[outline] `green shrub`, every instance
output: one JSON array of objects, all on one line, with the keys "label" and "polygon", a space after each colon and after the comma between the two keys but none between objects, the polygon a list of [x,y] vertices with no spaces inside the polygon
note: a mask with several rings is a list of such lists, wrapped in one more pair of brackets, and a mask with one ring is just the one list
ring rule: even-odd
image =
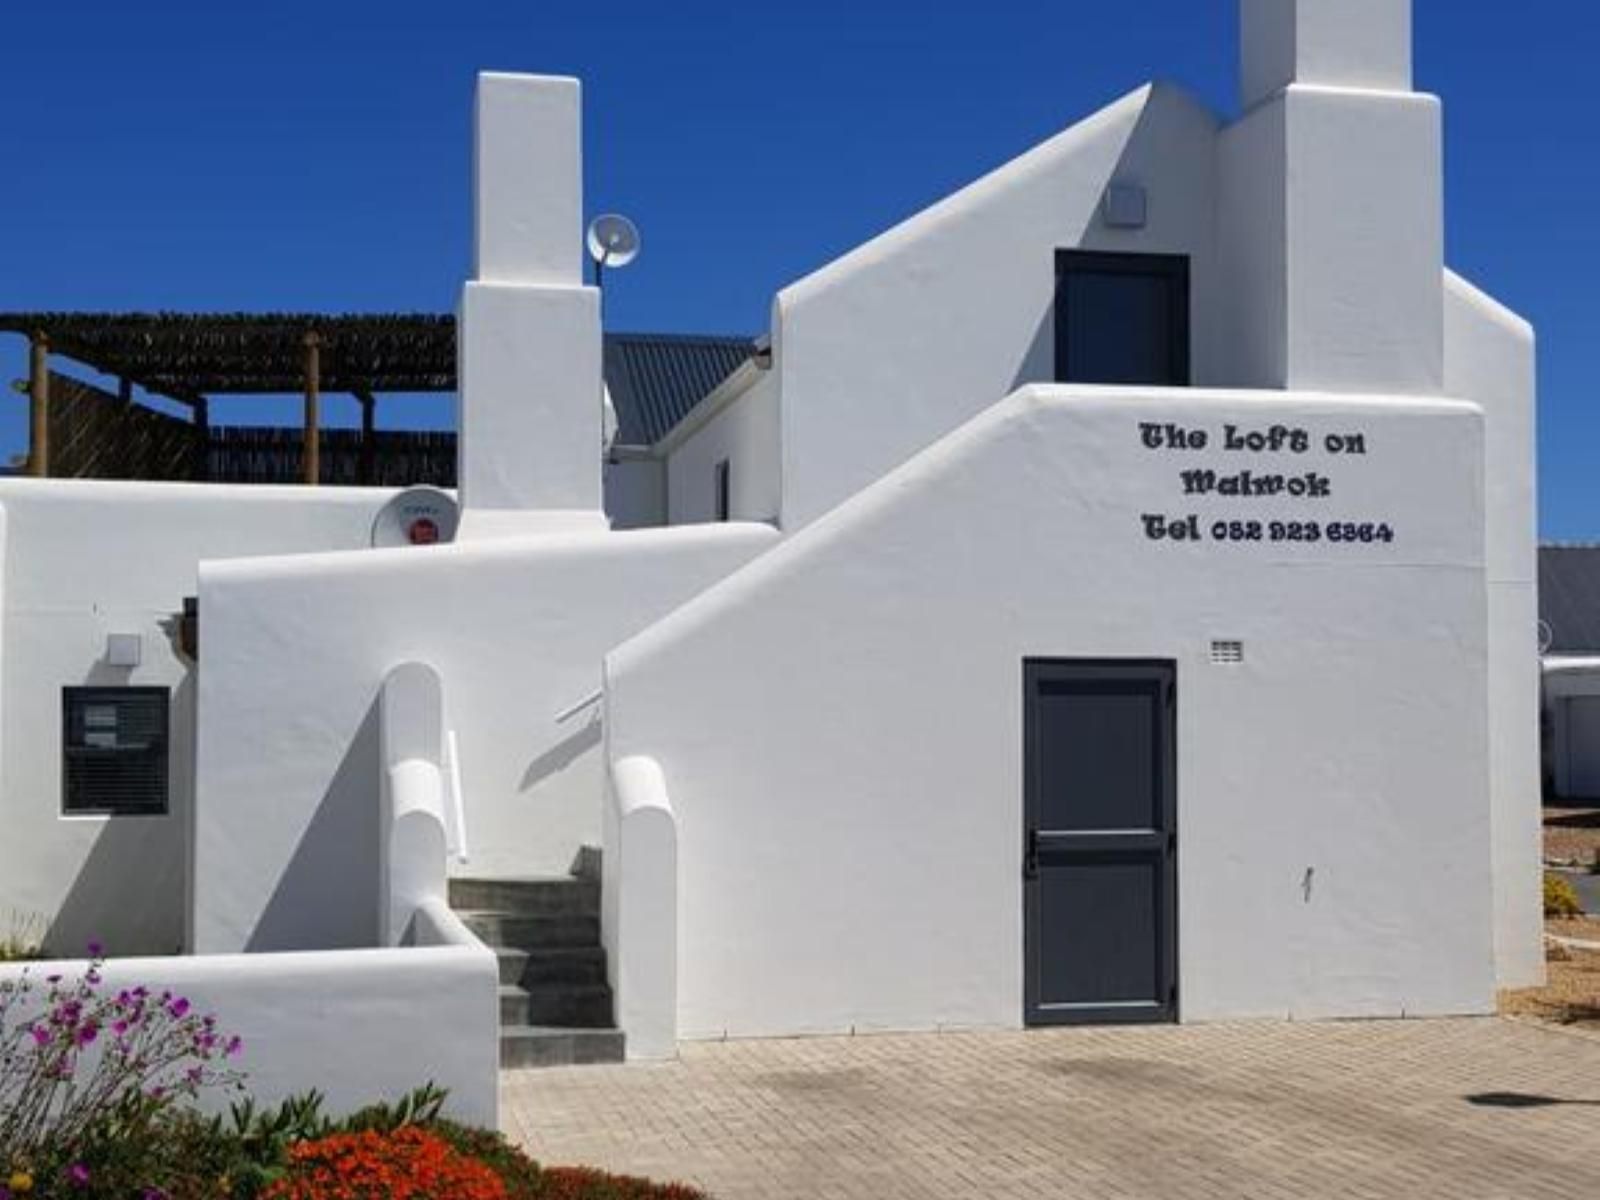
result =
[{"label": "green shrub", "polygon": [[[51,1144],[15,1167],[26,1167],[32,1186],[25,1200],[257,1200],[290,1175],[292,1147],[344,1134],[389,1133],[410,1125],[428,1131],[459,1154],[486,1167],[503,1182],[508,1200],[705,1200],[702,1193],[680,1184],[662,1184],[585,1168],[543,1167],[497,1132],[465,1126],[439,1115],[447,1093],[429,1084],[390,1104],[373,1105],[339,1119],[328,1116],[322,1095],[314,1091],[263,1108],[247,1097],[234,1103],[227,1114],[207,1117],[170,1103],[127,1101],[70,1142]],[[0,1176],[0,1197],[8,1180]]]},{"label": "green shrub", "polygon": [[43,916],[8,908],[4,922],[0,924],[0,963],[37,960],[43,957],[42,943],[48,922]]},{"label": "green shrub", "polygon": [[1564,876],[1547,871],[1544,875],[1543,892],[1543,908],[1546,917],[1563,918],[1579,916],[1583,915],[1583,908],[1576,892],[1572,885]]}]

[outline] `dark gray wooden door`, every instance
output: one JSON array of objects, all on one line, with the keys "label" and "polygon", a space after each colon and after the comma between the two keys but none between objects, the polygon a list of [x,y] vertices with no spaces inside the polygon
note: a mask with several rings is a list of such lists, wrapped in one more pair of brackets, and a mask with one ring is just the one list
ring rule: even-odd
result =
[{"label": "dark gray wooden door", "polygon": [[1025,663],[1025,829],[1026,1021],[1032,1025],[1176,1020],[1176,908],[1175,667],[1171,662],[1030,660]]}]

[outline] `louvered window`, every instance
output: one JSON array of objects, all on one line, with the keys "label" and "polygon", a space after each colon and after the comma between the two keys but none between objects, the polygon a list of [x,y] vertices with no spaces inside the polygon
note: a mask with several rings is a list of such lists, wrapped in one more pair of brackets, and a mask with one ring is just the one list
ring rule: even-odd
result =
[{"label": "louvered window", "polygon": [[163,815],[168,807],[169,690],[157,687],[69,687],[63,689],[63,810],[70,814]]}]

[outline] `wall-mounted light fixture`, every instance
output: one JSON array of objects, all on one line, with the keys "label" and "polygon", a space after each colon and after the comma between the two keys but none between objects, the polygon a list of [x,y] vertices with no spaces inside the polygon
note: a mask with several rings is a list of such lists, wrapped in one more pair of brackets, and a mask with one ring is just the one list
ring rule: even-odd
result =
[{"label": "wall-mounted light fixture", "polygon": [[108,666],[122,668],[137,668],[142,662],[142,636],[135,633],[110,633],[106,637],[105,661]]},{"label": "wall-mounted light fixture", "polygon": [[1140,229],[1146,226],[1148,219],[1148,201],[1146,189],[1142,186],[1130,183],[1113,183],[1105,190],[1102,206],[1105,223],[1112,228]]}]

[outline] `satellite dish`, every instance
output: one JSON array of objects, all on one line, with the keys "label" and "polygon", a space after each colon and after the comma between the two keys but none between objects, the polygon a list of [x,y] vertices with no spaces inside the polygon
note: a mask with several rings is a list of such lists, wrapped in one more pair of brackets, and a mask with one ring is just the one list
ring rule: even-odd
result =
[{"label": "satellite dish", "polygon": [[447,543],[455,538],[459,517],[458,505],[452,496],[438,488],[419,486],[402,491],[391,499],[378,513],[372,526],[371,543],[374,547],[386,548]]},{"label": "satellite dish", "polygon": [[1538,623],[1538,635],[1539,651],[1541,655],[1548,653],[1554,641],[1554,631],[1547,621],[1540,619]]},{"label": "satellite dish", "polygon": [[589,225],[586,238],[588,251],[598,268],[625,266],[638,256],[640,245],[640,237],[637,227],[627,218],[617,214],[603,214],[595,218]]}]

